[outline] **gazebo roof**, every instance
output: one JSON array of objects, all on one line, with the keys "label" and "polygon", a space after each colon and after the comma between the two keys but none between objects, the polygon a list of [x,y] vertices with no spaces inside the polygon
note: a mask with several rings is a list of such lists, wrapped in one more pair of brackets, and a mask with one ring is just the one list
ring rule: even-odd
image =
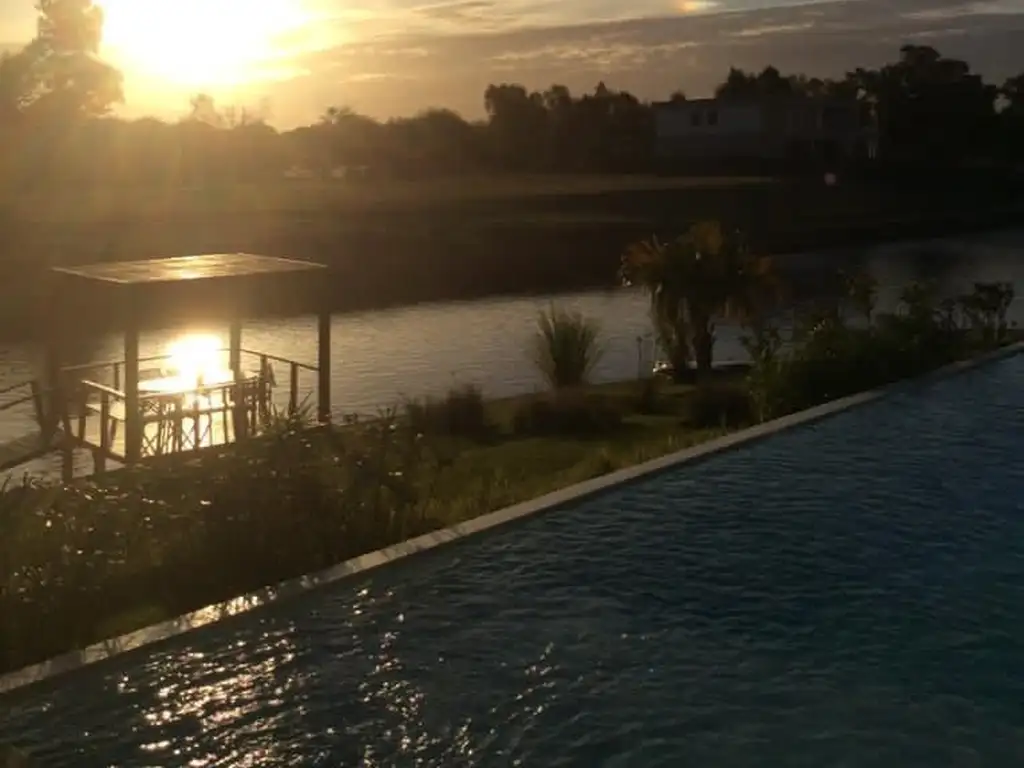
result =
[{"label": "gazebo roof", "polygon": [[240,279],[284,273],[292,273],[326,268],[326,265],[307,261],[242,253],[225,253],[114,262],[54,268],[55,272],[101,283],[123,285],[137,285],[215,279]]}]

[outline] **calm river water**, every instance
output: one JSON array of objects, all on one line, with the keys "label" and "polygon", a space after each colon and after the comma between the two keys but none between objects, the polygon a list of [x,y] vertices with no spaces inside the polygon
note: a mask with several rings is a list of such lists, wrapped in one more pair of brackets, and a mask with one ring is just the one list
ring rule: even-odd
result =
[{"label": "calm river water", "polygon": [[[635,377],[639,363],[650,365],[653,349],[645,296],[626,289],[545,297],[509,298],[428,305],[336,316],[332,333],[332,398],[336,413],[369,412],[401,402],[404,398],[443,393],[454,383],[476,383],[491,397],[528,393],[542,386],[527,351],[538,313],[551,304],[577,309],[601,322],[606,351],[594,374],[596,381]],[[952,293],[968,289],[973,281],[1009,280],[1015,284],[1019,296],[1024,295],[1024,229],[924,242],[914,242],[805,255],[798,262],[865,268],[880,282],[879,310],[894,308],[899,288],[911,280],[929,277],[938,279],[943,290]],[[244,330],[244,347],[314,363],[316,331],[313,317],[250,323]],[[0,387],[35,376],[40,353],[30,345],[0,345]],[[147,334],[142,341],[142,354],[161,354],[175,338],[190,332],[216,333],[226,341],[226,328],[181,328]],[[31,410],[27,408],[0,412],[0,443],[33,431]],[[743,359],[737,328],[725,325],[719,329],[715,355],[720,362]],[[120,338],[113,336],[97,340],[90,354],[95,361],[121,359]],[[1012,319],[1024,325],[1024,300],[1018,299],[1011,311]],[[26,467],[32,473],[50,473],[53,465],[43,462]],[[286,384],[287,370],[276,371],[280,384]],[[311,377],[299,385],[312,390]],[[638,351],[637,337],[646,339]]]}]

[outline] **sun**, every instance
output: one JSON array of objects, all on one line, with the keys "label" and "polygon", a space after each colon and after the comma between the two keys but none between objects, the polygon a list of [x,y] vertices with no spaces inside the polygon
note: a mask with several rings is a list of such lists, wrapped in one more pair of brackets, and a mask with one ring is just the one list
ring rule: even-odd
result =
[{"label": "sun", "polygon": [[242,85],[271,77],[289,52],[289,41],[312,19],[303,9],[303,0],[96,0],[105,12],[104,50],[132,73],[156,78],[172,85],[195,88]]}]

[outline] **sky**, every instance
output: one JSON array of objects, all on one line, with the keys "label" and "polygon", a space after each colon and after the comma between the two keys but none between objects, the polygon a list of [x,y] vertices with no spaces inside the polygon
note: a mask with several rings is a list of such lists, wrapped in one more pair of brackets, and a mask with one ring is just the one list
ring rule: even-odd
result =
[{"label": "sky", "polygon": [[[996,81],[1024,70],[1024,0],[628,0],[158,0],[97,0],[108,12],[103,55],[125,71],[125,115],[171,117],[185,113],[190,94],[207,91],[220,103],[264,108],[272,122],[284,128],[314,120],[329,106],[347,106],[379,118],[412,114],[432,106],[444,106],[473,119],[483,114],[483,90],[491,82],[518,82],[535,89],[561,82],[576,91],[590,90],[599,80],[647,99],[664,98],[679,88],[692,97],[709,95],[731,65],[754,70],[771,63],[783,71],[835,77],[857,66],[877,66],[896,58],[902,43],[932,44],[944,54],[968,60],[976,69]],[[35,20],[32,0],[0,0],[0,47],[15,47],[32,37]]]}]

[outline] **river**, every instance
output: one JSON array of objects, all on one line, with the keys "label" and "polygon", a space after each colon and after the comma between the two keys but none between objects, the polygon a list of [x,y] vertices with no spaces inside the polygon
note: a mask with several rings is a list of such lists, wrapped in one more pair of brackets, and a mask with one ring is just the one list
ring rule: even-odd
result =
[{"label": "river", "polygon": [[[490,397],[524,394],[544,386],[529,357],[528,346],[539,313],[551,304],[573,308],[600,321],[605,352],[592,377],[599,382],[637,376],[638,365],[650,366],[654,347],[645,296],[634,290],[620,289],[543,297],[507,298],[416,306],[335,316],[332,331],[332,397],[335,413],[371,413],[409,398],[443,393],[455,383],[475,383]],[[803,255],[794,262],[865,269],[880,282],[879,310],[894,309],[900,287],[913,279],[934,278],[946,294],[969,290],[973,281],[1012,281],[1019,296],[1024,295],[1024,230],[1009,230],[940,240],[911,242]],[[316,325],[312,316],[283,320],[252,322],[244,327],[244,347],[311,363],[316,361]],[[35,376],[40,352],[30,345],[0,345],[0,387]],[[186,333],[214,333],[226,340],[226,328],[179,328],[146,334],[141,341],[141,354],[161,354],[172,340]],[[27,407],[0,412],[0,442],[34,431],[31,410]],[[714,356],[721,362],[744,359],[737,327],[721,324]],[[123,357],[118,336],[97,339],[90,352],[93,360],[114,360]],[[55,463],[46,459],[24,467],[30,473],[51,475]],[[1016,299],[1010,318],[1024,325],[1024,300]],[[299,382],[308,392],[314,388],[311,378]],[[276,374],[283,385],[288,373],[279,369]]]}]

